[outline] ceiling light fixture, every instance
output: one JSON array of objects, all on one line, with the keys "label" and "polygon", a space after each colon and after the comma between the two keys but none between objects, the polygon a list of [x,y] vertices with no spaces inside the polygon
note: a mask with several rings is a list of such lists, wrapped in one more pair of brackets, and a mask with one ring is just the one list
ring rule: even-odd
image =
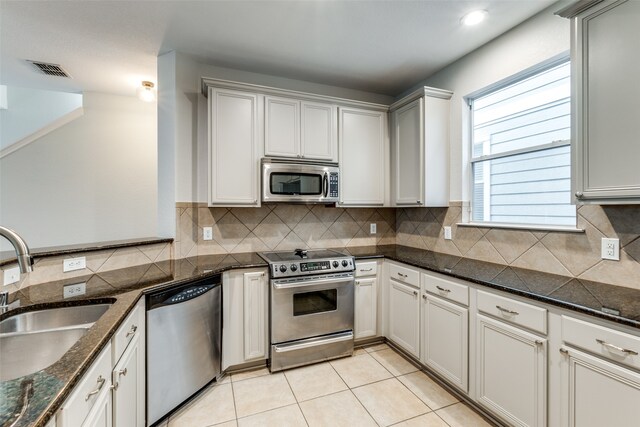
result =
[{"label": "ceiling light fixture", "polygon": [[477,10],[468,13],[461,18],[461,23],[466,26],[471,26],[476,25],[483,21],[487,17],[488,13],[486,10]]},{"label": "ceiling light fixture", "polygon": [[154,83],[147,81],[142,81],[141,87],[137,88],[137,95],[140,100],[147,102],[152,102],[156,100],[156,96],[154,87]]}]

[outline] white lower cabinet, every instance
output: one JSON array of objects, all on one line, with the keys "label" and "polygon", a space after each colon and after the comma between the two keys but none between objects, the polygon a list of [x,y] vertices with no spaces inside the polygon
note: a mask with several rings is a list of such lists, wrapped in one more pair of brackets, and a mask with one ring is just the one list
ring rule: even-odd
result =
[{"label": "white lower cabinet", "polygon": [[354,324],[354,335],[355,339],[372,337],[377,335],[377,280],[375,276],[374,277],[356,278],[355,283],[355,301]]},{"label": "white lower cabinet", "polygon": [[459,306],[443,299],[423,292],[422,297],[422,341],[421,362],[440,374],[452,384],[468,393],[468,308]]},{"label": "white lower cabinet", "polygon": [[144,427],[146,403],[145,374],[146,359],[145,354],[145,297],[141,299],[88,370],[58,411],[55,426],[60,427],[86,426],[91,427]]},{"label": "white lower cabinet", "polygon": [[518,426],[546,426],[547,366],[547,340],[538,336],[500,321],[478,314],[477,318],[476,381],[476,397],[478,403],[511,425]]},{"label": "white lower cabinet", "polygon": [[563,377],[562,404],[562,423],[566,426],[592,427],[613,426],[627,426],[638,425],[640,418],[640,373],[636,372],[574,349],[562,348],[563,357],[562,366]]},{"label": "white lower cabinet", "polygon": [[269,356],[268,339],[268,284],[266,268],[257,270],[235,270],[224,273],[223,278],[223,320],[222,367],[223,371],[232,366],[239,365],[249,362],[265,359]]},{"label": "white lower cabinet", "polygon": [[394,279],[389,279],[389,309],[388,338],[395,343],[414,356],[419,357],[420,308],[419,293],[419,289],[412,286],[399,282]]}]

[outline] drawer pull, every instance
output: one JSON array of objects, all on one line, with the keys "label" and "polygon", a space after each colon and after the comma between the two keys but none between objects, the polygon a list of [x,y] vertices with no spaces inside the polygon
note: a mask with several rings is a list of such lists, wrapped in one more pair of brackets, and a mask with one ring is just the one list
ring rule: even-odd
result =
[{"label": "drawer pull", "polygon": [[616,350],[620,352],[626,353],[632,355],[638,355],[638,352],[637,352],[633,350],[627,349],[608,343],[605,341],[600,339],[596,339],[596,342],[608,348]]},{"label": "drawer pull", "polygon": [[368,272],[373,270],[373,268],[368,268],[370,269],[360,269],[360,272]]},{"label": "drawer pull", "polygon": [[125,338],[127,338],[132,335],[134,335],[137,330],[137,326],[136,325],[132,325],[129,331],[129,332],[126,333]]},{"label": "drawer pull", "polygon": [[407,274],[403,274],[399,272],[397,272],[397,275],[404,278],[407,278],[408,276]]},{"label": "drawer pull", "polygon": [[126,376],[128,371],[127,367],[126,369],[125,367],[124,369],[117,371],[119,377],[120,376]]},{"label": "drawer pull", "polygon": [[446,289],[441,287],[437,285],[436,287],[439,291],[448,293],[452,291],[450,289]]},{"label": "drawer pull", "polygon": [[564,348],[560,348],[559,351],[560,353],[564,355],[568,355],[569,353],[569,351],[568,350]]},{"label": "drawer pull", "polygon": [[422,294],[424,295],[422,295],[423,300],[427,300],[427,295]]},{"label": "drawer pull", "polygon": [[414,290],[413,293],[414,296],[417,296],[418,294],[418,292]]},{"label": "drawer pull", "polygon": [[98,386],[96,389],[88,393],[86,397],[85,396],[85,401],[87,401],[94,395],[98,394],[106,381],[107,380],[101,376],[103,375],[100,375],[97,380]]},{"label": "drawer pull", "polygon": [[540,340],[535,340],[535,344],[539,346],[540,346],[544,344],[544,342]]},{"label": "drawer pull", "polygon": [[502,312],[506,314],[513,315],[518,315],[519,313],[515,311],[510,310],[502,307],[498,305],[496,305],[496,308],[500,310]]}]

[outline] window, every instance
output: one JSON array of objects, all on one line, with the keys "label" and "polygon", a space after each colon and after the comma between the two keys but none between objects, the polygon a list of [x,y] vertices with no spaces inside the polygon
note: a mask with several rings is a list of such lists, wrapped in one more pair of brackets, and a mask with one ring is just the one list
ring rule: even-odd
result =
[{"label": "window", "polygon": [[570,63],[566,61],[535,72],[507,85],[484,93],[470,100],[472,123],[472,222],[482,222],[552,226],[576,226],[576,208],[571,202],[570,101]]}]

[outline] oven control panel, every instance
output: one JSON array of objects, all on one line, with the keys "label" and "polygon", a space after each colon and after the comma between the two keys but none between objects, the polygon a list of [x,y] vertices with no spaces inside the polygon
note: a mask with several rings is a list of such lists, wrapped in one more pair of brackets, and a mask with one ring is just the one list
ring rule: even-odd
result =
[{"label": "oven control panel", "polygon": [[277,278],[328,273],[353,271],[355,267],[354,258],[350,258],[332,259],[309,261],[295,261],[276,263],[271,264],[271,278]]}]

